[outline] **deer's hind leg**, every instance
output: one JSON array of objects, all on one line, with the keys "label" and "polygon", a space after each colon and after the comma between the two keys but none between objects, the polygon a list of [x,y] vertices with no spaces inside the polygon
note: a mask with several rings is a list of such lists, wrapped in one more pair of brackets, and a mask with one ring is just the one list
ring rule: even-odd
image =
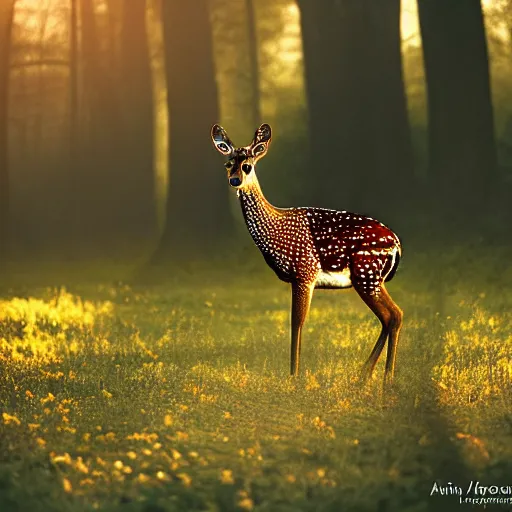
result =
[{"label": "deer's hind leg", "polygon": [[382,286],[381,296],[381,300],[386,303],[391,315],[387,355],[385,371],[385,378],[389,383],[393,380],[395,368],[396,354],[399,336],[403,321],[403,312],[393,300],[384,286]]},{"label": "deer's hind leg", "polygon": [[363,375],[366,379],[371,376],[386,342],[388,339],[388,346],[385,373],[385,380],[389,382],[393,381],[397,346],[403,315],[402,311],[390,296],[384,285],[384,280],[381,274],[384,262],[368,258],[361,258],[355,262],[352,268],[352,283],[357,293],[381,322],[381,331],[374,347],[363,368]]}]

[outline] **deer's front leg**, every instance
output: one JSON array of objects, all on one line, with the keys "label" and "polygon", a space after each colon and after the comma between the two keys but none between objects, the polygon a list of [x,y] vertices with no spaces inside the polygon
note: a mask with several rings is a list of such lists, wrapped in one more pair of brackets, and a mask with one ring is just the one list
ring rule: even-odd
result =
[{"label": "deer's front leg", "polygon": [[299,370],[299,366],[302,328],[309,310],[314,288],[313,284],[301,282],[294,282],[292,285],[292,297],[291,320],[291,375],[296,376]]}]

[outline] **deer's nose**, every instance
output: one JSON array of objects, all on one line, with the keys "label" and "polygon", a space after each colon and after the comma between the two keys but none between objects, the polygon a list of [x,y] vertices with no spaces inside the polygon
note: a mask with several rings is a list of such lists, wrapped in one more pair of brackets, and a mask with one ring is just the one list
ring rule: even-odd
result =
[{"label": "deer's nose", "polygon": [[229,181],[231,186],[236,187],[240,186],[242,182],[239,177],[232,177],[234,178],[230,178]]}]

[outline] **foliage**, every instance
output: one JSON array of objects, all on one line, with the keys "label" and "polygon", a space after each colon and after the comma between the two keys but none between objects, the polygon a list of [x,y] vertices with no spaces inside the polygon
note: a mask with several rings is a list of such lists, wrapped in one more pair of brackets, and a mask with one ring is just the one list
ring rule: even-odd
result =
[{"label": "foliage", "polygon": [[[512,318],[508,312],[500,315],[493,315],[477,304],[473,304],[470,313],[469,319],[461,320],[461,315],[457,317],[458,325],[451,321],[443,338],[443,363],[433,369],[433,378],[438,380],[440,385],[445,392],[447,400],[464,405],[484,402],[490,397],[499,402],[504,397],[510,396],[512,389]],[[462,302],[461,309],[465,306]]]}]

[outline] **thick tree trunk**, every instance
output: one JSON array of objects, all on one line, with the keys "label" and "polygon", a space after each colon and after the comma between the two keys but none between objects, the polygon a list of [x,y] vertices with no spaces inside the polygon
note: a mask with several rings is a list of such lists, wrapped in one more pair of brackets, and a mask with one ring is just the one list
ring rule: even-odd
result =
[{"label": "thick tree trunk", "polygon": [[197,0],[193,2],[175,2],[167,1],[163,3],[163,18],[168,107],[170,115],[169,149],[170,175],[167,203],[166,224],[160,247],[154,261],[160,261],[169,256],[196,259],[207,257],[215,246],[222,246],[226,235],[233,227],[228,198],[229,189],[222,163],[211,144],[210,135],[211,126],[219,121],[218,96],[213,57],[211,29],[207,0]]},{"label": "thick tree trunk", "polygon": [[436,204],[452,211],[454,207],[462,211],[473,208],[477,199],[479,210],[490,198],[491,187],[496,175],[497,167],[493,116],[490,91],[487,46],[480,0],[451,1],[441,0],[419,0],[418,5],[427,83],[428,103],[429,171],[436,194]]},{"label": "thick tree trunk", "polygon": [[[109,23],[104,31],[99,30],[93,0],[80,0],[82,39],[83,81],[88,107],[92,134],[106,145],[110,145],[110,140],[119,123],[119,107],[117,99],[120,93],[112,84],[119,78],[116,72],[119,66],[119,56],[117,52],[116,33],[115,13],[108,13]],[[102,48],[100,42],[103,38],[109,42]]]},{"label": "thick tree trunk", "polygon": [[409,190],[413,179],[412,151],[402,73],[400,37],[400,0],[348,0],[334,1],[297,0],[300,8],[309,117],[312,179],[312,190],[316,190],[316,202],[330,207],[342,207],[364,212],[392,211],[394,202],[390,197]]},{"label": "thick tree trunk", "polygon": [[5,0],[0,3],[0,260],[4,260],[7,256],[9,244],[9,213],[10,209],[9,202],[10,197],[9,184],[9,150],[8,127],[9,121],[8,116],[9,94],[10,70],[11,38],[14,14],[14,9],[16,0]]},{"label": "thick tree trunk", "polygon": [[[120,204],[112,196],[112,190],[122,189],[125,181],[123,155],[126,149],[122,145],[122,134],[120,128],[118,97],[119,91],[113,85],[116,76],[110,66],[111,60],[109,53],[112,49],[110,44],[103,51],[100,46],[100,35],[93,0],[80,0],[82,81],[83,91],[82,129],[80,138],[83,156],[81,160],[84,166],[83,175],[84,187],[87,191],[88,205],[94,203],[94,209],[87,208],[87,217],[90,223],[92,239],[101,234],[111,237],[113,233],[118,234],[123,227],[123,214],[130,210],[130,205]],[[130,197],[126,200],[137,204],[137,197]]]},{"label": "thick tree trunk", "polygon": [[118,127],[123,135],[121,147],[123,164],[119,170],[119,188],[112,194],[122,198],[123,222],[131,235],[148,239],[156,232],[155,187],[154,136],[153,96],[151,69],[149,55],[149,45],[146,27],[146,0],[131,0],[123,2],[121,37],[122,64],[121,68],[122,82],[118,90],[123,92],[123,103],[122,110],[123,126]]}]

